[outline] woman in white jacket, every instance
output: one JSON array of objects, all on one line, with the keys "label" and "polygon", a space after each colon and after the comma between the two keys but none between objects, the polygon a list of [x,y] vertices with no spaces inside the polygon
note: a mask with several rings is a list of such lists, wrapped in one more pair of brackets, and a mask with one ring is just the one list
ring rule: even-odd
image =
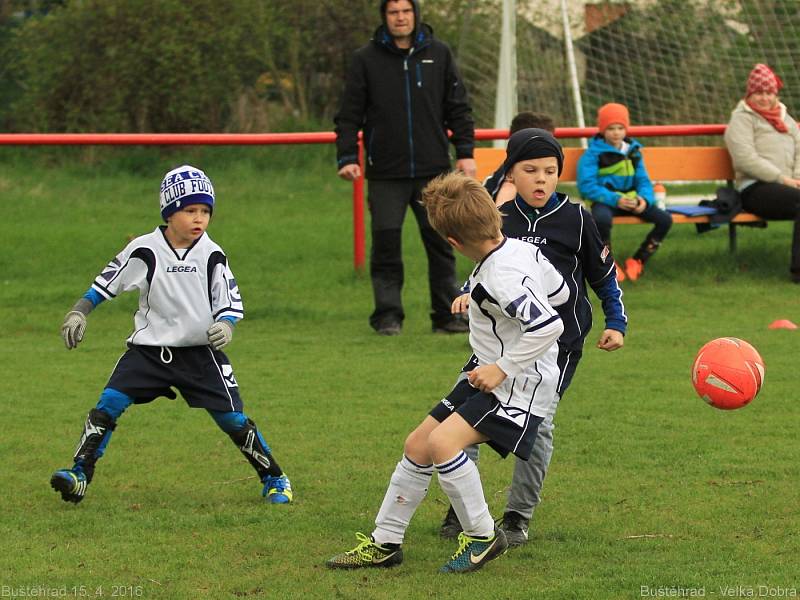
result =
[{"label": "woman in white jacket", "polygon": [[788,113],[785,105],[778,100],[778,92],[784,85],[779,77],[765,64],[757,64],[749,74],[745,98],[740,101],[732,113],[724,138],[736,171],[737,187],[741,193],[743,208],[766,219],[785,219],[794,221],[790,269],[792,281],[800,284],[800,131],[796,122]]}]

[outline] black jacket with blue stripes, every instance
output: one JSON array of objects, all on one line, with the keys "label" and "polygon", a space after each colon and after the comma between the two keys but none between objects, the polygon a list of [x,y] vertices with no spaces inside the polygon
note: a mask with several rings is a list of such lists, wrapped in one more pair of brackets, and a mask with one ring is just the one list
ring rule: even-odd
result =
[{"label": "black jacket with blue stripes", "polygon": [[409,52],[398,48],[384,26],[379,27],[368,44],[356,51],[349,69],[339,110],[335,118],[337,138],[337,160],[339,168],[357,162],[357,134],[363,128],[366,169],[366,176],[371,179],[400,179],[435,176],[450,169],[449,143],[446,130],[451,130],[457,158],[472,158],[474,143],[474,124],[465,89],[448,46],[434,38],[431,28],[423,23],[417,30],[414,43]]},{"label": "black jacket with blue stripes", "polygon": [[592,327],[592,307],[587,292],[587,282],[600,299],[605,316],[605,328],[626,333],[627,317],[621,300],[622,292],[616,280],[613,257],[602,241],[591,214],[582,205],[571,202],[566,194],[555,193],[542,209],[536,210],[525,203],[519,196],[503,205],[500,210],[503,215],[503,233],[507,236],[538,245],[544,255],[561,273],[570,290],[570,299],[556,309],[564,324],[564,331],[559,339],[559,345],[569,351],[581,351],[586,337]]}]

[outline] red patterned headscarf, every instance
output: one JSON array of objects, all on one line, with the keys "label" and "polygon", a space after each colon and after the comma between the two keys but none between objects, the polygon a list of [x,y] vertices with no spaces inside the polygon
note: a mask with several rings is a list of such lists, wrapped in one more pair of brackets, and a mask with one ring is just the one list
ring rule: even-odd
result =
[{"label": "red patterned headscarf", "polygon": [[762,92],[777,94],[783,86],[781,79],[765,64],[759,63],[751,71],[748,78],[745,100],[748,106],[766,120],[778,131],[784,133],[788,132],[788,128],[781,116],[782,109],[778,103],[773,107],[767,110],[762,109],[757,107],[750,102],[749,98],[752,94]]},{"label": "red patterned headscarf", "polygon": [[758,63],[751,71],[748,77],[746,95],[749,96],[754,93],[763,92],[778,94],[779,90],[783,88],[783,82],[766,64]]}]

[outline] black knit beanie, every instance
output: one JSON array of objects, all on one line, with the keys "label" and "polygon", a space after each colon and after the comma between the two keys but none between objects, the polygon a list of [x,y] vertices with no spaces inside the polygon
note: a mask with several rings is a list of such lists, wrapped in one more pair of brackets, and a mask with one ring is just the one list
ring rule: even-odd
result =
[{"label": "black knit beanie", "polygon": [[518,131],[510,137],[507,147],[507,155],[502,167],[507,174],[515,163],[525,160],[549,157],[556,157],[558,164],[558,176],[562,174],[564,157],[562,147],[551,133],[542,129],[531,128]]},{"label": "black knit beanie", "polygon": [[516,132],[509,139],[506,158],[504,162],[485,183],[485,187],[492,197],[495,198],[507,175],[516,163],[525,160],[548,157],[553,157],[557,158],[559,178],[562,172],[564,157],[562,148],[553,135],[546,130],[535,128],[527,128]]}]

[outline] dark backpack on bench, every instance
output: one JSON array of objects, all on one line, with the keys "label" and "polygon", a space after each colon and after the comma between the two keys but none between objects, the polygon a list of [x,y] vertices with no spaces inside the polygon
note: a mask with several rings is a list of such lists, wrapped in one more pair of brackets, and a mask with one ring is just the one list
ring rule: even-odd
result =
[{"label": "dark backpack on bench", "polygon": [[729,187],[719,187],[716,191],[716,197],[712,200],[701,200],[698,205],[711,207],[717,210],[716,214],[709,215],[709,219],[711,223],[727,223],[739,213],[742,211],[742,204],[740,194],[735,188]]},{"label": "dark backpack on bench", "polygon": [[709,215],[709,223],[697,223],[696,226],[698,233],[703,233],[717,227],[721,224],[729,223],[736,215],[742,211],[742,205],[740,193],[735,188],[729,187],[719,187],[716,191],[716,197],[712,200],[701,200],[698,205],[715,208],[717,213]]}]

